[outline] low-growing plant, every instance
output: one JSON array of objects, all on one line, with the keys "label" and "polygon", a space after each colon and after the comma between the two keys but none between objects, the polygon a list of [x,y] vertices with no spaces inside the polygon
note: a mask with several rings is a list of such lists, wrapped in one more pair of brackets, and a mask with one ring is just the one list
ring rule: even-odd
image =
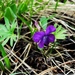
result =
[{"label": "low-growing plant", "polygon": [[[10,62],[8,57],[6,57],[7,54],[4,48],[4,44],[5,46],[8,41],[10,43],[8,44],[12,47],[14,42],[16,41],[18,35],[14,32],[18,32],[14,30],[18,29],[16,28],[17,24],[16,14],[14,14],[14,13],[10,7],[7,7],[5,11],[4,18],[5,24],[0,24],[0,50],[1,54],[4,59],[4,60],[3,64],[0,60],[0,67],[4,72],[6,66],[9,70],[10,68]],[[4,67],[4,62],[6,64]]]},{"label": "low-growing plant", "polygon": [[[51,50],[52,53],[52,50],[54,48],[56,42],[57,42],[57,39],[65,39],[67,35],[66,32],[67,30],[63,28],[62,25],[59,25],[55,23],[54,25],[51,24],[51,25],[48,25],[48,20],[50,19],[44,16],[40,18],[39,24],[38,24],[43,29],[39,31],[37,31],[33,35],[32,38],[34,42],[36,42],[38,45],[39,48],[38,48],[39,50],[43,50],[44,46],[48,46],[50,44],[50,47],[51,49],[48,50]],[[48,26],[47,25],[48,25]]]},{"label": "low-growing plant", "polygon": [[[23,22],[22,23],[26,24],[30,30],[31,34],[33,34],[33,29],[31,19],[29,20],[25,19],[21,14],[23,14],[27,12],[29,10],[32,14],[31,9],[32,11],[33,0],[32,1],[26,0],[25,1],[19,4],[18,9],[16,5],[17,4],[12,4],[12,6],[11,7],[7,7],[5,10],[5,12],[4,16],[8,19],[10,23],[12,23],[14,19],[18,18],[19,19]],[[29,3],[30,5],[28,8]],[[30,8],[29,9],[29,7],[30,7]]]},{"label": "low-growing plant", "polygon": [[2,42],[3,47],[10,39],[10,46],[13,46],[13,42],[16,41],[17,35],[14,33],[17,23],[15,19],[12,23],[9,23],[9,21],[5,16],[4,20],[5,18],[5,26],[4,24],[0,24],[0,42]]}]

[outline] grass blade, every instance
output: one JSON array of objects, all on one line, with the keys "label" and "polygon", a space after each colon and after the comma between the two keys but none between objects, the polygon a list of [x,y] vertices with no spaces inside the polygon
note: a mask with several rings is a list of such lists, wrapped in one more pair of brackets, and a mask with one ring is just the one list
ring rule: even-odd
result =
[{"label": "grass blade", "polygon": [[[5,57],[7,55],[6,52],[3,47],[1,43],[0,44],[0,50],[2,54],[2,56]],[[5,62],[7,68],[10,69],[10,62],[8,57],[4,58],[4,62]],[[2,64],[2,68],[5,68],[3,66]],[[1,65],[1,61],[0,63]]]}]

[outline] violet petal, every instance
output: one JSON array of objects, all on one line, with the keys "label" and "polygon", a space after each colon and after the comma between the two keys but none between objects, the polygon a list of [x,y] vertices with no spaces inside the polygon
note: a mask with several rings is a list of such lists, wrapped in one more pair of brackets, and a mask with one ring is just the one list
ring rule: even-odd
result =
[{"label": "violet petal", "polygon": [[46,29],[46,35],[50,34],[50,33],[55,31],[56,29],[53,25],[49,25]]},{"label": "violet petal", "polygon": [[54,42],[55,40],[55,36],[52,34],[50,34],[49,37],[49,42]]},{"label": "violet petal", "polygon": [[40,32],[35,32],[35,33],[32,38],[34,42],[39,42],[43,37],[45,33],[43,32],[45,31],[38,31]]},{"label": "violet petal", "polygon": [[41,39],[38,45],[40,47],[38,48],[43,48],[44,47],[44,43],[43,39]]}]

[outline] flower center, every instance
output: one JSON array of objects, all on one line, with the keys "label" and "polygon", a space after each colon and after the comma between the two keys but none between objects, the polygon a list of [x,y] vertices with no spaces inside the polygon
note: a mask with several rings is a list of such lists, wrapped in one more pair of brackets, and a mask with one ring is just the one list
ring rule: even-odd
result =
[{"label": "flower center", "polygon": [[48,36],[44,36],[43,39],[44,44],[47,40]]}]

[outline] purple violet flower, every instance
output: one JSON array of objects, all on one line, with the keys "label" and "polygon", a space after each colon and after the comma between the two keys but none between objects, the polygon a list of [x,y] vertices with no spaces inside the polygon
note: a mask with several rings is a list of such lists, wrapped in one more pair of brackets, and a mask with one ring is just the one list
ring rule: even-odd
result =
[{"label": "purple violet flower", "polygon": [[43,48],[45,44],[47,46],[50,42],[54,42],[55,38],[56,37],[52,34],[51,33],[57,30],[56,29],[53,25],[51,25],[47,27],[46,30],[47,31],[41,31],[35,32],[35,33],[32,38],[33,38],[33,41],[39,44],[37,45],[41,48]]}]

